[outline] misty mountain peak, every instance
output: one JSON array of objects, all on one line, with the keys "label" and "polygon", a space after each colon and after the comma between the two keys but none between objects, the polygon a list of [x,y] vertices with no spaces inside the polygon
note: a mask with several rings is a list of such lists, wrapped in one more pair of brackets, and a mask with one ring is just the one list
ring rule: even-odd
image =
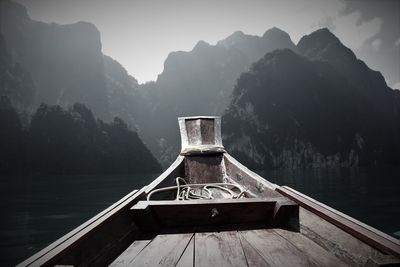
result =
[{"label": "misty mountain peak", "polygon": [[262,38],[266,39],[275,38],[286,38],[290,39],[290,37],[288,33],[276,27],[272,27],[272,28],[267,30],[263,35]]},{"label": "misty mountain peak", "polygon": [[259,59],[267,53],[278,49],[289,48],[296,52],[296,48],[290,37],[287,33],[283,31],[278,28],[274,27],[266,31],[262,37],[254,35],[249,35],[244,33],[240,31],[237,31],[225,39],[218,42],[217,46],[223,47],[225,48],[238,50],[246,55],[250,60],[251,63]]},{"label": "misty mountain peak", "polygon": [[315,31],[308,35],[302,37],[297,45],[299,52],[305,56],[311,59],[328,59],[325,57],[335,54],[334,56],[335,58],[339,54],[343,57],[349,57],[353,59],[356,57],[353,52],[342,44],[340,40],[327,28],[323,28]]},{"label": "misty mountain peak", "polygon": [[358,59],[352,50],[342,44],[340,40],[331,32],[328,29],[324,28],[315,31],[308,35],[302,37],[297,46],[299,53],[311,60],[315,60],[329,62],[338,71],[348,78],[351,83],[364,90],[375,92],[383,88],[383,89],[387,90],[387,85],[381,73],[370,69],[363,61]]},{"label": "misty mountain peak", "polygon": [[312,43],[316,45],[325,45],[335,43],[340,43],[340,40],[327,28],[322,28],[315,31],[308,35],[303,36],[300,40],[298,44],[299,45],[303,45]]},{"label": "misty mountain peak", "polygon": [[237,30],[239,31],[236,31],[230,36],[235,37],[243,37],[246,35],[242,32],[244,31]]},{"label": "misty mountain peak", "polygon": [[193,51],[200,50],[202,50],[210,47],[210,44],[202,40],[200,40],[200,42],[199,40],[195,46],[194,45]]},{"label": "misty mountain peak", "polygon": [[29,17],[26,8],[22,5],[18,3],[10,1],[5,0],[1,0],[3,1],[0,1],[0,17],[4,16],[8,16],[10,15],[16,17],[17,17],[20,19],[29,19]]},{"label": "misty mountain peak", "polygon": [[[96,26],[92,23],[84,21],[80,21],[72,24],[60,25],[58,26],[66,26],[75,27],[75,28],[87,33],[94,33],[98,35],[100,35],[100,32]],[[51,23],[57,25],[59,24]]]},{"label": "misty mountain peak", "polygon": [[230,35],[226,38],[222,40],[220,40],[217,44],[217,46],[229,48],[233,47],[238,44],[241,43],[247,39],[248,39],[252,36],[244,34],[242,31],[235,31],[234,33]]}]

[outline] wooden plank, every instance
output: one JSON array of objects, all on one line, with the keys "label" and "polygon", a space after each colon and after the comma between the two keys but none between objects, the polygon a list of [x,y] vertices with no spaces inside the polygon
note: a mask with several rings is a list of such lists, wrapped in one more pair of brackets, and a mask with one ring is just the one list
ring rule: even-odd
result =
[{"label": "wooden plank", "polygon": [[293,232],[281,229],[274,229],[273,231],[277,234],[285,239],[301,251],[306,255],[320,266],[331,266],[335,267],[344,266],[350,266],[339,259],[333,254],[327,251],[317,244],[300,233],[298,232]]},{"label": "wooden plank", "polygon": [[365,267],[391,267],[400,266],[400,259],[392,255],[379,255],[368,259],[365,265]]},{"label": "wooden plank", "polygon": [[291,188],[285,186],[275,189],[280,193],[288,197],[299,204],[301,206],[309,210],[315,214],[342,229],[356,238],[380,250],[396,256],[400,258],[400,241],[397,240],[387,235],[382,232],[367,225],[355,219],[329,207]]},{"label": "wooden plank", "polygon": [[267,263],[271,266],[319,266],[310,259],[301,251],[294,246],[285,239],[280,236],[275,234],[272,230],[268,229],[261,230],[241,231],[240,234],[260,253]]},{"label": "wooden plank", "polygon": [[194,266],[194,235],[193,235],[188,245],[183,253],[176,266],[177,267],[190,267]]},{"label": "wooden plank", "polygon": [[136,240],[136,241],[132,243],[132,245],[127,248],[121,255],[110,264],[111,267],[125,266],[129,266],[136,256],[141,252],[144,247],[148,245],[151,240]]},{"label": "wooden plank", "polygon": [[270,267],[270,266],[257,250],[253,247],[252,247],[250,243],[239,234],[240,239],[243,250],[246,258],[247,264],[250,267]]},{"label": "wooden plank", "polygon": [[381,255],[383,255],[382,252],[358,239],[331,223],[302,207],[300,207],[300,220],[301,224],[300,230],[302,234],[348,264],[353,265],[364,266],[367,262],[369,258]]},{"label": "wooden plank", "polygon": [[238,234],[237,236],[237,231],[229,231],[227,232],[220,232],[198,233],[195,234],[195,266],[197,267],[222,266],[220,267],[232,266],[247,266],[246,259],[242,248],[240,244],[240,240]]},{"label": "wooden plank", "polygon": [[185,234],[180,234],[158,235],[130,262],[130,266],[175,266],[182,255],[189,242],[193,235],[193,233],[189,233]]},{"label": "wooden plank", "polygon": [[[131,209],[138,223],[146,220],[141,220],[139,216],[144,216],[152,213],[164,227],[191,226],[216,225],[248,223],[269,223],[272,219],[272,215],[276,202],[274,199],[267,200],[259,199],[215,199],[213,200],[164,201],[154,201],[140,202]],[[143,225],[144,229],[148,226]],[[151,211],[146,213],[147,209]]]}]

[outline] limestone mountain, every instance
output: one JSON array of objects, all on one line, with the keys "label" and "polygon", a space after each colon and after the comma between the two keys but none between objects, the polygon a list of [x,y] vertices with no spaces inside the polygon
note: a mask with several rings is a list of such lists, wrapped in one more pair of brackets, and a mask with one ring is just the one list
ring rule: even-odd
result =
[{"label": "limestone mountain", "polygon": [[0,31],[0,97],[8,99],[13,106],[20,110],[28,110],[32,107],[35,91],[35,87],[29,72],[24,69],[18,62],[14,62],[10,53],[7,47],[4,37]]},{"label": "limestone mountain", "polygon": [[163,162],[171,162],[179,150],[179,136],[176,117],[181,116],[221,114],[229,104],[234,84],[242,72],[247,71],[252,63],[273,50],[287,48],[296,49],[288,34],[281,30],[274,28],[269,30],[261,37],[257,36],[247,35],[242,32],[236,32],[225,39],[220,41],[215,45],[211,45],[203,41],[198,42],[192,51],[186,52],[181,51],[170,53],[164,64],[164,70],[158,77],[157,81],[146,84],[140,87],[150,106],[152,125],[145,128],[153,130],[157,129],[158,135],[153,136],[149,133],[144,135],[159,140],[152,148]]},{"label": "limestone mountain", "polygon": [[400,112],[399,93],[387,86],[381,74],[370,69],[361,61],[332,34],[326,28],[315,32],[301,39],[297,47],[298,54],[290,50],[278,50],[268,54],[252,66],[250,71],[242,74],[235,87],[231,104],[224,114],[223,123],[224,142],[228,150],[246,164],[254,168],[284,168],[367,165],[380,164],[399,164],[398,155],[400,151]]},{"label": "limestone mountain", "polygon": [[15,61],[28,71],[32,77],[36,90],[34,102],[36,107],[42,103],[66,105],[78,102],[87,104],[94,112],[102,117],[107,116],[107,91],[104,76],[103,57],[101,50],[100,33],[93,24],[83,22],[67,25],[49,24],[31,20],[23,6],[9,1],[0,1],[0,30],[4,36],[8,47]]},{"label": "limestone mountain", "polygon": [[[100,33],[92,23],[80,22],[68,25],[50,24],[32,20],[23,6],[17,3],[5,0],[0,2],[0,96],[8,99],[0,102],[0,104],[9,100],[18,113],[25,112],[30,113],[27,118],[43,103],[49,105],[55,105],[68,109],[76,103],[81,103],[88,107],[98,119],[109,121],[116,117],[122,118],[128,125],[130,129],[134,129],[140,134],[140,127],[138,127],[146,117],[148,107],[138,88],[138,83],[119,63],[102,53]],[[25,120],[24,124],[29,124],[29,120]]]}]

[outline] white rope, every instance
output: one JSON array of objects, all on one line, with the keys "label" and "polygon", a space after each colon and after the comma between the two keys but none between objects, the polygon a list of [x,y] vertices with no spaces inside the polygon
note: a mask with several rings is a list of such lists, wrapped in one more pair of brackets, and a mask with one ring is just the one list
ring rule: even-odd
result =
[{"label": "white rope", "polygon": [[244,197],[245,190],[239,185],[231,183],[223,182],[225,183],[216,183],[194,184],[187,184],[185,180],[180,177],[176,177],[176,186],[171,186],[153,190],[148,194],[147,198],[148,202],[153,194],[168,191],[176,190],[176,200],[184,200],[207,199],[215,199],[212,190],[217,190],[228,193],[230,196],[224,198],[232,199],[236,199]]}]

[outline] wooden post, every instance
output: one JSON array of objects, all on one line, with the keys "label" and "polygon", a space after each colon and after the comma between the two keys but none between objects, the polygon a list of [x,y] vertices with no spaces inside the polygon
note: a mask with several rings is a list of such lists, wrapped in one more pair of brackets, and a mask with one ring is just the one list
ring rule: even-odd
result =
[{"label": "wooden post", "polygon": [[187,183],[209,183],[222,182],[225,174],[223,166],[223,153],[226,152],[222,144],[221,131],[221,118],[216,116],[199,116],[195,117],[182,117],[178,118],[181,135],[181,155],[185,156],[185,170]]},{"label": "wooden post", "polygon": [[221,118],[217,116],[197,116],[195,117],[182,117],[178,118],[181,136],[181,144],[182,146],[180,154],[185,156],[192,155],[219,154],[226,152],[222,144],[221,131]]}]

